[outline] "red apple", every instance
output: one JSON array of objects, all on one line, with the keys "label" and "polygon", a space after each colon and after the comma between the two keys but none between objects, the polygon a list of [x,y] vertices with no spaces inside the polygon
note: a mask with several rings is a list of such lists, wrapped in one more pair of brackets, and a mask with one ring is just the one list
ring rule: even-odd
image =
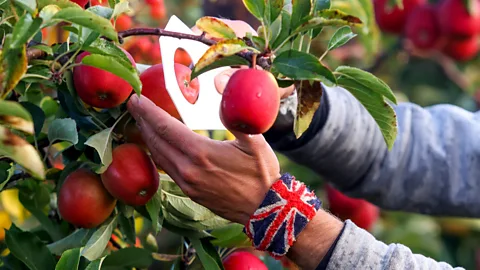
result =
[{"label": "red apple", "polygon": [[251,253],[246,251],[236,251],[231,254],[225,258],[222,262],[225,270],[268,270],[268,268],[258,257]]},{"label": "red apple", "polygon": [[439,4],[438,11],[438,18],[440,27],[442,31],[445,35],[452,36],[461,36],[465,37],[474,35],[480,32],[480,0],[475,0],[471,1],[473,6],[472,10],[472,14],[469,14],[463,0],[444,0]]},{"label": "red apple", "polygon": [[394,34],[402,34],[407,17],[414,8],[427,2],[427,0],[403,0],[403,9],[401,9],[397,6],[390,6],[389,0],[373,0],[375,16],[376,21],[379,27],[382,31]]},{"label": "red apple", "polygon": [[117,31],[123,31],[131,28],[132,26],[132,18],[125,14],[121,14],[117,19],[115,25],[116,32]]},{"label": "red apple", "polygon": [[166,13],[165,7],[163,3],[159,3],[161,4],[156,4],[150,5],[150,16],[154,19],[161,19],[165,17]]},{"label": "red apple", "polygon": [[274,123],[278,114],[280,103],[280,98],[278,89],[278,85],[274,76],[270,73],[266,71],[254,69],[241,69],[234,73],[230,78],[223,93],[222,98],[220,112],[221,119],[226,128],[248,134],[260,134],[266,132]]},{"label": "red apple", "polygon": [[448,39],[447,43],[442,50],[443,53],[448,56],[455,60],[460,61],[467,61],[472,59],[476,57],[479,51],[479,37],[476,35],[467,38]]},{"label": "red apple", "polygon": [[101,176],[102,181],[106,189],[117,199],[129,205],[137,206],[144,205],[148,202],[157,191],[159,184],[159,175],[153,162],[144,150],[135,144],[123,144],[115,148],[112,153],[112,161],[108,168]]},{"label": "red apple", "polygon": [[184,65],[186,66],[190,66],[193,62],[190,56],[184,49],[180,48],[178,48],[175,53],[174,60],[175,63],[179,63]]},{"label": "red apple", "polygon": [[436,14],[436,9],[431,5],[427,4],[425,5],[416,7],[411,13],[408,17],[405,27],[405,34],[406,38],[410,40],[416,48],[421,49],[430,49],[434,48],[438,44],[441,34],[437,21]]},{"label": "red apple", "polygon": [[[164,70],[162,64],[157,64],[147,69],[139,76],[142,83],[142,94],[171,115],[181,121],[180,115],[173,102],[166,88],[164,78]],[[187,67],[181,64],[175,63],[174,66],[177,82],[184,97],[189,103],[194,104],[198,98],[199,92],[199,82],[197,78],[191,81],[190,80],[191,70]]]},{"label": "red apple", "polygon": [[86,7],[84,6],[90,1],[88,0],[69,0],[77,4],[82,7]]},{"label": "red apple", "polygon": [[[104,109],[116,107],[126,101],[132,91],[132,86],[125,80],[107,71],[91,66],[83,65],[84,64],[75,67],[73,72],[74,84],[78,95],[82,101],[91,106]],[[76,59],[76,64],[80,63],[84,57],[91,54],[88,52],[82,52]],[[136,66],[135,62],[130,54],[122,48],[121,49],[128,57],[134,67]]]}]

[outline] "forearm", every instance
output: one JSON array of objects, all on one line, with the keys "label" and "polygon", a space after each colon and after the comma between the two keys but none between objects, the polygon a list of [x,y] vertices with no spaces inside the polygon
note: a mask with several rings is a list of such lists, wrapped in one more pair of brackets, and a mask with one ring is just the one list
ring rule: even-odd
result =
[{"label": "forearm", "polygon": [[295,139],[292,133],[274,136],[279,132],[273,132],[265,135],[274,149],[284,154],[297,163],[308,166],[324,177],[349,196],[364,198],[386,209],[410,211],[428,214],[476,217],[480,216],[480,184],[477,180],[480,176],[480,141],[476,139],[480,131],[480,116],[454,106],[440,105],[424,109],[413,104],[407,103],[395,106],[399,127],[397,139],[392,150],[388,151],[379,128],[373,119],[361,104],[345,90],[340,88],[330,88],[325,91],[321,106],[310,127],[300,139]]}]

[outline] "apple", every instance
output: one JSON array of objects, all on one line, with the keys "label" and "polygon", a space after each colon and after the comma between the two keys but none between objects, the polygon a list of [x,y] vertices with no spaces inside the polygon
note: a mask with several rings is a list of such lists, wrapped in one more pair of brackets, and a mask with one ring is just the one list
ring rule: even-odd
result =
[{"label": "apple", "polygon": [[163,3],[157,4],[159,3],[150,5],[150,16],[154,19],[161,19],[165,17],[166,16],[166,12],[164,4]]},{"label": "apple", "polygon": [[438,25],[436,14],[436,10],[433,5],[426,4],[415,8],[408,17],[405,26],[405,34],[406,38],[410,40],[416,48],[421,49],[431,49],[435,47],[438,43],[442,34]]},{"label": "apple", "polygon": [[[142,95],[148,98],[158,106],[177,119],[181,120],[181,117],[172,100],[166,88],[164,78],[164,69],[162,64],[156,64],[147,69],[139,76],[142,83]],[[199,94],[199,82],[197,78],[190,80],[191,70],[187,67],[181,64],[175,63],[174,68],[178,85],[184,97],[189,103],[193,104],[197,101]]]},{"label": "apple", "polygon": [[115,198],[111,196],[102,184],[100,177],[94,173],[84,168],[80,168],[69,174],[60,188],[58,200],[58,209],[61,216],[64,220],[78,227],[85,228],[94,228],[101,224],[108,218],[115,208],[116,202]]},{"label": "apple", "polygon": [[445,35],[452,36],[457,36],[466,37],[474,35],[480,32],[480,1],[476,0],[471,1],[472,3],[472,14],[469,14],[463,0],[444,0],[439,3],[438,10],[438,18],[440,27],[442,31]]},{"label": "apple", "polygon": [[[82,65],[84,64],[75,67],[73,73],[74,85],[78,95],[83,102],[93,107],[104,109],[116,107],[126,101],[133,89],[131,85],[122,78],[110,72],[92,66]],[[91,54],[88,52],[82,52],[76,59],[76,64],[80,63],[84,57]],[[134,67],[136,67],[133,57],[126,51],[122,48],[120,48],[127,56]]]},{"label": "apple", "polygon": [[86,5],[89,1],[90,0],[70,0],[70,1],[75,3],[82,7],[85,7]]},{"label": "apple", "polygon": [[117,19],[115,24],[115,28],[118,32],[126,30],[131,28],[133,23],[132,22],[132,18],[125,14],[121,14]]},{"label": "apple", "polygon": [[258,257],[251,253],[246,251],[235,251],[224,259],[222,262],[225,270],[268,270],[268,268]]},{"label": "apple", "polygon": [[442,52],[446,55],[457,61],[461,61],[461,62],[470,60],[476,57],[479,51],[479,38],[476,34],[475,36],[464,38],[449,38],[444,48],[442,48]]},{"label": "apple", "polygon": [[182,48],[178,48],[175,53],[174,57],[174,61],[175,63],[179,63],[188,67],[192,65],[193,63],[193,62],[189,54]]},{"label": "apple", "polygon": [[404,8],[402,10],[397,6],[390,6],[389,0],[373,0],[374,9],[375,17],[377,23],[380,29],[384,32],[395,34],[402,34],[405,24],[407,17],[414,8],[420,5],[427,3],[427,0],[404,0],[403,3]]},{"label": "apple", "polygon": [[159,184],[159,175],[153,162],[144,150],[135,144],[128,143],[115,147],[112,153],[112,161],[105,172],[101,174],[102,181],[106,189],[117,199],[129,205],[136,206],[145,205],[157,191]]},{"label": "apple", "polygon": [[242,69],[235,72],[230,78],[223,93],[220,108],[220,115],[222,122],[227,129],[248,134],[260,134],[265,132],[272,126],[276,119],[280,104],[280,95],[278,89],[278,85],[274,76],[267,71],[255,69]]},{"label": "apple", "polygon": [[379,217],[379,208],[365,200],[361,199],[352,198],[347,196],[336,189],[329,185],[326,185],[325,189],[329,205],[329,209],[332,214],[338,217],[343,220],[349,219],[359,227],[369,231],[375,223]]}]

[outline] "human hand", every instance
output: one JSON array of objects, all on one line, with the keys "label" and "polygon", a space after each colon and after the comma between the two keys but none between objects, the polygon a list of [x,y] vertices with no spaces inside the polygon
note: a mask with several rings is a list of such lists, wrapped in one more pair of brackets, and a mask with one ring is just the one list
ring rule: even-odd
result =
[{"label": "human hand", "polygon": [[193,132],[182,123],[168,114],[144,96],[132,95],[128,104],[128,109],[135,119],[155,163],[173,179],[186,195],[196,202],[208,208],[218,215],[229,220],[242,224],[246,224],[249,218],[260,205],[271,186],[280,176],[280,170],[278,161],[273,151],[261,135],[249,135],[233,132],[237,139],[233,141],[216,141]]}]

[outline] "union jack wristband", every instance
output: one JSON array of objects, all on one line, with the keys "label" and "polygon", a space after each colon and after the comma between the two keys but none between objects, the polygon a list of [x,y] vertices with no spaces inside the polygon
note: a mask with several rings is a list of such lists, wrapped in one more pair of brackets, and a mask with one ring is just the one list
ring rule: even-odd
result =
[{"label": "union jack wristband", "polygon": [[314,192],[309,190],[302,182],[298,181],[292,175],[285,173],[271,187],[262,203],[249,220],[244,230],[247,236],[252,240],[254,247],[258,250],[269,252],[271,256],[278,259],[285,255],[296,240],[297,237],[320,208],[322,203],[316,196]]}]

